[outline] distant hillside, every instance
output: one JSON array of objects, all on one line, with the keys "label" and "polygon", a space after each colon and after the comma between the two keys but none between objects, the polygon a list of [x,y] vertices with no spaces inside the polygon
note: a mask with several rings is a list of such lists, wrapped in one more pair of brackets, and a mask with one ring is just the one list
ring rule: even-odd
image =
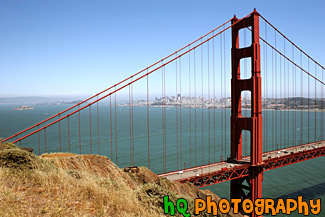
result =
[{"label": "distant hillside", "polygon": [[[211,195],[213,200],[220,201],[219,197],[208,190],[200,190],[190,183],[184,184],[161,178],[145,167],[137,168],[132,170],[119,168],[111,161],[107,157],[95,155],[79,155],[66,153],[44,154],[40,157],[20,149],[9,143],[0,144],[0,216],[97,216],[130,217],[134,216],[145,217],[165,216],[163,212],[163,197],[169,195],[170,200],[175,201],[180,198],[185,198],[189,203],[189,212],[194,216],[193,199],[198,197],[206,199],[207,195]],[[228,213],[217,216],[232,216],[241,217],[241,214]],[[205,213],[199,216],[210,216]]]}]

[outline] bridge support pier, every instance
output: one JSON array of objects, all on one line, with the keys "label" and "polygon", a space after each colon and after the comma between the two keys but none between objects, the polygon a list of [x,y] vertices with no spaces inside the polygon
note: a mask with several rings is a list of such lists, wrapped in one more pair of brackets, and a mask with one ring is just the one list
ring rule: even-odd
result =
[{"label": "bridge support pier", "polygon": [[[245,179],[231,180],[231,198],[236,199],[251,199],[253,202],[257,199],[262,197],[262,189],[263,171],[261,166],[262,162],[262,106],[261,91],[260,58],[259,29],[259,13],[255,10],[249,15],[251,16],[238,20],[235,15],[232,21],[232,69],[231,92],[231,155],[232,161],[238,161],[242,160],[242,131],[246,130],[250,131],[250,161],[249,174],[248,187],[243,184]],[[241,92],[247,90],[251,92],[251,117],[243,117],[241,111]],[[239,48],[239,30],[250,27],[252,34],[252,43],[250,47]],[[240,79],[240,60],[243,58],[251,58],[252,77],[248,79]],[[258,216],[253,212],[251,216]],[[248,194],[244,191],[248,189]]]}]

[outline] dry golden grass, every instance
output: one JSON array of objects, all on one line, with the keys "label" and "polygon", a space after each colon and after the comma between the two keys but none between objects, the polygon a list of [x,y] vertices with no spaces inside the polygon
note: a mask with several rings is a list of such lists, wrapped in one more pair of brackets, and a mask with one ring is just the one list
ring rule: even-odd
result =
[{"label": "dry golden grass", "polygon": [[[55,154],[49,154],[38,157],[10,145],[0,146],[0,216],[110,216],[114,217],[143,216],[164,216],[162,207],[163,195],[169,195],[172,200],[182,197],[192,201],[195,197],[202,196],[206,196],[205,192],[199,190],[190,184],[186,184],[174,183],[159,177],[146,168],[140,168],[140,172],[136,174],[127,173],[120,169],[106,157],[93,155]],[[11,164],[6,163],[10,158]],[[17,157],[21,161],[16,161]]]},{"label": "dry golden grass", "polygon": [[[78,166],[79,170],[75,170],[66,168],[66,170],[60,168],[53,164],[51,169],[35,169],[18,167],[20,169],[5,166],[0,168],[0,216],[161,216],[156,212],[152,212],[144,206],[137,198],[136,194],[132,193],[132,189],[128,185],[122,178],[116,179],[121,171],[113,164],[110,166],[115,168],[118,172],[112,172],[113,177],[86,172],[90,169],[89,160],[82,161],[82,158],[74,161],[80,163]],[[14,153],[23,151],[16,149]],[[81,168],[85,166],[85,171]],[[36,157],[42,163],[42,161]]]}]

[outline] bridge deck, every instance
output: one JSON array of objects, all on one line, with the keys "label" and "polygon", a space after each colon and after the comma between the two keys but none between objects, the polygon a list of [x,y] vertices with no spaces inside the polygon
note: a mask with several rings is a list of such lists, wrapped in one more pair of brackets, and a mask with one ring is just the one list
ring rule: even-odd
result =
[{"label": "bridge deck", "polygon": [[[198,187],[202,187],[238,178],[244,177],[249,175],[250,157],[244,157],[242,161],[234,163],[228,162],[220,162],[212,164],[189,168],[187,169],[169,172],[167,173],[159,174],[159,176],[164,177],[170,180],[184,182],[191,182],[198,186]],[[325,141],[323,141],[306,144],[283,149],[263,153],[263,162],[262,166],[264,171],[273,169],[314,158],[322,156],[325,156]]]}]

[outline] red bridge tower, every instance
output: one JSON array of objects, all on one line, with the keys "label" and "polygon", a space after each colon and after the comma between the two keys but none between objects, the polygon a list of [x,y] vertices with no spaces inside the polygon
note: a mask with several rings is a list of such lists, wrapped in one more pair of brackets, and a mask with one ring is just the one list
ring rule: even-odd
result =
[{"label": "red bridge tower", "polygon": [[[232,68],[231,91],[231,158],[235,161],[240,161],[242,158],[242,131],[246,130],[250,131],[250,174],[247,179],[244,178],[231,181],[231,198],[236,199],[251,199],[253,202],[257,199],[262,197],[262,188],[263,172],[261,164],[262,164],[262,114],[261,85],[260,49],[259,38],[259,14],[255,9],[249,16],[239,21],[235,15],[232,21],[233,26],[232,29]],[[251,117],[243,117],[241,111],[241,92],[247,90],[251,92]],[[239,48],[239,30],[248,27],[252,30],[252,43],[250,47]],[[251,58],[252,77],[248,79],[240,79],[240,60],[243,58],[250,58]],[[248,194],[243,191],[248,189]],[[248,186],[244,185],[246,180]],[[257,216],[254,212],[252,216]]]}]

